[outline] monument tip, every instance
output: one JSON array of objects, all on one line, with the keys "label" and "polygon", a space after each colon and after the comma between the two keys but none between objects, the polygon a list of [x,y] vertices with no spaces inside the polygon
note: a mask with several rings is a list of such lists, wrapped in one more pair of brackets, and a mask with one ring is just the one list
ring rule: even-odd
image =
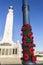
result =
[{"label": "monument tip", "polygon": [[9,6],[9,9],[13,9],[13,6]]}]

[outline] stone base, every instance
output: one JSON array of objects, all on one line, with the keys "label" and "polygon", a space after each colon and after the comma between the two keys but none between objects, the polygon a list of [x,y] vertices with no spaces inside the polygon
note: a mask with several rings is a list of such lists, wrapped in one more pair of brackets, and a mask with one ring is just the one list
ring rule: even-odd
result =
[{"label": "stone base", "polygon": [[34,63],[29,61],[23,61],[22,64],[25,65],[36,65],[35,61]]},{"label": "stone base", "polygon": [[10,64],[21,64],[22,63],[20,58],[0,58],[0,64],[4,65],[8,64],[12,65]]}]

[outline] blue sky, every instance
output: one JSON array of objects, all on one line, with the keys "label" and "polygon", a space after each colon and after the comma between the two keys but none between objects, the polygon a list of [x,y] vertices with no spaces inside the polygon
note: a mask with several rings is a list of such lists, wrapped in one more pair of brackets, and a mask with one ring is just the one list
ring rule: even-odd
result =
[{"label": "blue sky", "polygon": [[[12,5],[14,8],[14,18],[13,31],[13,37],[12,38],[15,43],[18,39],[20,42],[21,43],[22,43],[22,39],[21,41],[22,37],[20,36],[21,30],[21,28],[23,24],[22,11],[22,0],[0,0],[0,40],[2,40],[4,32],[4,30],[6,19],[6,14],[7,16],[9,6]],[[43,0],[28,0],[29,2],[28,3],[30,7],[30,21],[32,28],[34,38],[34,42],[36,45],[36,46],[35,50],[38,51],[43,51]]]}]

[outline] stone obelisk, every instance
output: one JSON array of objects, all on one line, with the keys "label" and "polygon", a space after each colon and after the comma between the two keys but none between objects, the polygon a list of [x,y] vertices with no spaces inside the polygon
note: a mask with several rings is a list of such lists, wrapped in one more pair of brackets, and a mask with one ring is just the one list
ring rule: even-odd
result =
[{"label": "stone obelisk", "polygon": [[13,6],[10,6],[8,12],[6,19],[6,21],[4,33],[2,41],[5,42],[11,42],[12,40],[12,36],[13,24]]}]

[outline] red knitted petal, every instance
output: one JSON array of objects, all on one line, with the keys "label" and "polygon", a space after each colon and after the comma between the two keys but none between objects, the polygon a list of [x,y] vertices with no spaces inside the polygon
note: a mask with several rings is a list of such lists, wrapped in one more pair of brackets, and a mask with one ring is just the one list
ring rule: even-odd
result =
[{"label": "red knitted petal", "polygon": [[24,54],[24,60],[28,61],[27,60],[29,59],[29,55],[28,54]]},{"label": "red knitted petal", "polygon": [[29,48],[31,45],[29,42],[28,44]]},{"label": "red knitted petal", "polygon": [[21,33],[21,36],[23,36],[23,33]]},{"label": "red knitted petal", "polygon": [[21,31],[26,30],[24,29],[26,28],[22,27]]},{"label": "red knitted petal", "polygon": [[30,48],[30,53],[33,54],[34,54],[34,49],[32,48]]},{"label": "red knitted petal", "polygon": [[32,56],[32,62],[35,62],[36,60],[36,56]]},{"label": "red knitted petal", "polygon": [[31,25],[29,24],[24,25],[27,27],[28,27]]}]

